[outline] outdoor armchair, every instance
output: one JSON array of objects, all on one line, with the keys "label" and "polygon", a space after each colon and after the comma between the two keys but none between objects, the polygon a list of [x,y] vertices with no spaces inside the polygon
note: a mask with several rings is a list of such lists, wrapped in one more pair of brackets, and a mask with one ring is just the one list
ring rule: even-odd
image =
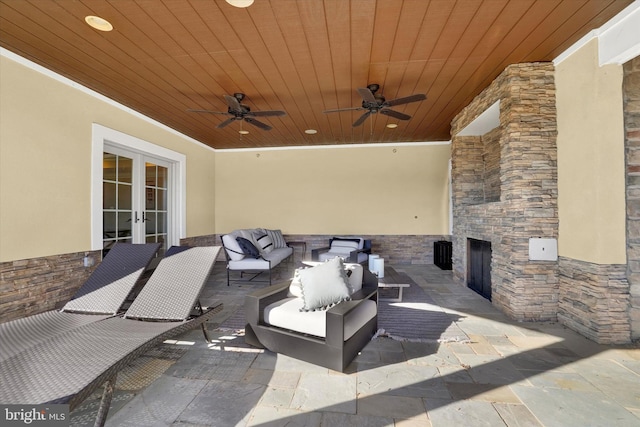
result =
[{"label": "outdoor armchair", "polygon": [[[307,288],[302,297],[297,291],[296,277],[291,283],[285,282],[261,289],[247,296],[245,300],[246,325],[245,332],[245,341],[249,344],[342,372],[372,338],[377,330],[377,278],[370,272],[358,264],[344,264],[344,269],[351,272],[347,280],[348,293],[335,299],[336,292],[332,292],[333,304],[324,295],[320,295]],[[325,288],[332,288],[331,279],[319,277],[316,282],[323,293]],[[342,266],[342,261],[337,258],[326,263],[316,263],[315,268],[329,269],[334,262]],[[327,307],[311,308],[309,299],[317,298],[321,300],[320,304]],[[304,289],[308,274],[301,278],[301,283]]]},{"label": "outdoor armchair", "polygon": [[329,246],[320,248],[312,249],[312,261],[326,261],[335,257],[341,257],[345,262],[352,263],[357,263],[364,264],[368,259],[369,254],[371,254],[371,240],[365,239],[361,237],[332,237],[329,242]]}]

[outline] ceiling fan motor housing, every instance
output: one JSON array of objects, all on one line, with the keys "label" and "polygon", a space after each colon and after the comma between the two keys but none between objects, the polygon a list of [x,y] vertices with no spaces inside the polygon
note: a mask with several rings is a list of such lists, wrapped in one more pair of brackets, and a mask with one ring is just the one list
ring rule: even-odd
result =
[{"label": "ceiling fan motor housing", "polygon": [[364,100],[362,102],[362,108],[372,110],[376,110],[383,106],[383,105],[385,101],[386,100],[384,96],[378,94],[374,94],[375,100],[375,102],[372,102]]},{"label": "ceiling fan motor housing", "polygon": [[250,113],[250,107],[246,105],[242,104],[240,104],[240,110],[233,109],[232,107],[228,107],[228,113],[234,115],[238,118],[242,118],[246,114]]}]

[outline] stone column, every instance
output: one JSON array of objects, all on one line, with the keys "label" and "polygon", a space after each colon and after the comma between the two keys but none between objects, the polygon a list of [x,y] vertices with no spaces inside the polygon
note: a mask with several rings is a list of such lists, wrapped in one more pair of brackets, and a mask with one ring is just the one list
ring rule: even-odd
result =
[{"label": "stone column", "polygon": [[630,287],[630,303],[629,314],[631,326],[631,340],[640,340],[640,59],[638,57],[624,64],[624,74],[623,86],[624,96],[625,145],[626,155],[626,173],[627,181],[626,185],[627,213],[627,277]]},{"label": "stone column", "polygon": [[[490,241],[492,246],[491,275],[493,303],[512,318],[519,320],[556,320],[558,293],[557,262],[528,260],[528,242],[531,237],[558,238],[556,126],[554,68],[551,63],[512,64],[486,89],[452,121],[452,149],[453,221],[453,266],[455,278],[466,284],[467,238]],[[497,100],[500,100],[500,126],[483,135],[461,137],[456,134]]]}]

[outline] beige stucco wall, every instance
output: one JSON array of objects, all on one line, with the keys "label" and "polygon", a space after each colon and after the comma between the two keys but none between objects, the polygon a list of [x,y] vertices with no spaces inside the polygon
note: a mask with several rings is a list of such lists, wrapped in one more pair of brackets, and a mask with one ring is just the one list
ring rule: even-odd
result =
[{"label": "beige stucco wall", "polygon": [[216,232],[221,233],[245,227],[281,228],[286,234],[375,234],[428,235],[449,234],[449,210],[448,161],[450,157],[450,144],[434,145],[360,146],[279,150],[217,151],[216,156]]},{"label": "beige stucco wall", "polygon": [[238,227],[259,226],[282,229],[291,234],[337,233],[441,235],[449,233],[449,206],[448,163],[451,147],[447,144],[396,145],[253,151],[214,151],[129,112],[5,57],[0,55],[0,262],[91,250],[91,127],[95,123],[183,154],[187,157],[186,237],[222,233]]},{"label": "beige stucco wall", "polygon": [[0,57],[0,262],[91,250],[91,228],[91,151],[92,123],[96,123],[186,155],[187,160],[186,237],[214,233],[215,190],[215,152],[126,111],[5,57]]},{"label": "beige stucco wall", "polygon": [[624,137],[622,86],[622,67],[617,65],[598,66],[598,47],[595,39],[556,66],[557,107],[558,123],[558,192],[559,228],[559,255],[574,259],[603,264],[626,264],[625,241],[625,204]]}]

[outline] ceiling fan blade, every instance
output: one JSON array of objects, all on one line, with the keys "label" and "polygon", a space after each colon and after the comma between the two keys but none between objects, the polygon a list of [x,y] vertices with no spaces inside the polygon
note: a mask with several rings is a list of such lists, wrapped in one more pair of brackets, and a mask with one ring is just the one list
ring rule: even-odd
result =
[{"label": "ceiling fan blade", "polygon": [[232,117],[222,122],[215,127],[219,129],[220,129],[225,127],[237,119],[234,117]]},{"label": "ceiling fan blade", "polygon": [[229,114],[226,112],[222,112],[209,110],[199,109],[188,109],[187,112],[205,113],[214,114]]},{"label": "ceiling fan blade", "polygon": [[366,112],[359,118],[353,123],[352,127],[356,127],[362,124],[372,113],[370,110]]},{"label": "ceiling fan blade", "polygon": [[393,106],[415,102],[424,100],[427,98],[425,94],[416,94],[405,97],[399,98],[392,100],[384,102],[384,106]]},{"label": "ceiling fan blade", "polygon": [[383,114],[401,120],[408,120],[412,117],[408,115],[394,110],[384,108],[379,111],[380,114]]},{"label": "ceiling fan blade", "polygon": [[272,129],[272,127],[264,123],[250,117],[245,117],[244,120],[249,123],[263,130],[268,131]]},{"label": "ceiling fan blade", "polygon": [[232,111],[241,111],[241,107],[239,102],[237,98],[228,95],[224,95],[224,97],[229,107]]},{"label": "ceiling fan blade", "polygon": [[269,110],[265,111],[252,111],[246,114],[247,116],[260,117],[281,116],[285,116],[286,112],[285,111],[275,110]]},{"label": "ceiling fan blade", "polygon": [[369,88],[357,88],[357,91],[365,102],[376,103],[377,101],[372,92]]},{"label": "ceiling fan blade", "polygon": [[324,113],[340,112],[347,111],[362,110],[365,108],[359,107],[350,107],[352,108],[346,108],[336,109],[326,110],[322,112]]}]

